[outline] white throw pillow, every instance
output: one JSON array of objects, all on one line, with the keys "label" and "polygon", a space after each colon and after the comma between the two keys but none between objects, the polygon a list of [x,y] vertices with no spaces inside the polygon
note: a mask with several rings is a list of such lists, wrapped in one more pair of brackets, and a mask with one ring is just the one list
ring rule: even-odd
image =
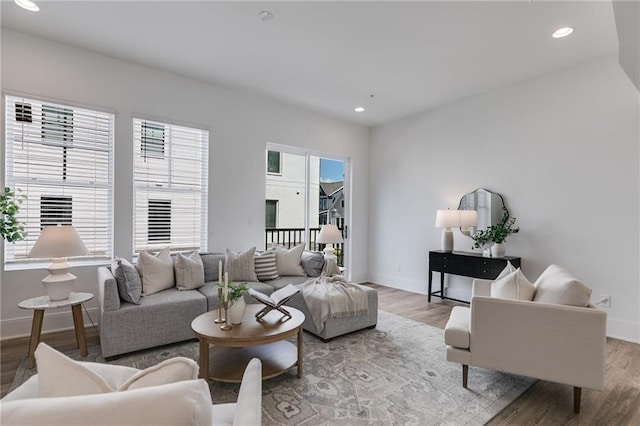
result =
[{"label": "white throw pillow", "polygon": [[143,296],[147,296],[161,291],[170,288],[174,287],[175,283],[173,267],[173,262],[171,257],[169,248],[167,247],[154,256],[146,251],[140,252],[137,263],[138,271],[142,278]]},{"label": "white throw pillow", "polygon": [[43,425],[54,426],[85,425],[89,424],[97,426],[164,425],[213,425],[211,396],[207,383],[203,380],[189,380],[125,392],[50,398],[31,398],[2,403],[2,425]]},{"label": "white throw pillow", "polygon": [[237,281],[257,282],[258,280],[255,269],[255,254],[256,248],[253,247],[243,252],[237,253],[231,250],[227,249],[226,252],[225,264],[224,269],[228,272],[229,280],[239,282]]},{"label": "white throw pillow", "polygon": [[512,265],[510,261],[507,261],[507,265],[505,267],[495,279],[494,281],[498,281],[500,279],[505,277],[510,274],[514,272],[518,269]]},{"label": "white throw pillow", "polygon": [[270,249],[260,254],[256,253],[255,258],[255,270],[258,281],[266,281],[276,279],[279,277],[277,266],[275,249]]},{"label": "white throw pillow", "polygon": [[39,397],[44,398],[74,396],[123,391],[154,386],[186,380],[196,379],[199,371],[197,363],[191,359],[180,357],[171,358],[144,370],[138,370],[133,368],[114,365],[75,361],[44,343],[39,343],[35,353],[38,370]]},{"label": "white throw pillow", "polygon": [[203,286],[205,282],[204,277],[204,264],[197,250],[188,256],[181,253],[177,254],[174,261],[174,267],[177,290],[189,290],[196,289]]},{"label": "white throw pillow", "polygon": [[533,301],[537,302],[575,306],[582,307],[586,307],[590,301],[591,289],[585,285],[582,281],[578,280],[565,269],[557,265],[550,265],[540,276],[535,282],[536,290]]},{"label": "white throw pillow", "polygon": [[279,276],[304,276],[307,274],[301,264],[301,257],[304,250],[305,244],[302,243],[290,249],[277,245],[275,246],[277,267]]},{"label": "white throw pillow", "polygon": [[533,300],[536,288],[525,276],[521,271],[519,267],[515,271],[497,280],[491,284],[491,297],[505,299],[524,300],[529,301]]}]

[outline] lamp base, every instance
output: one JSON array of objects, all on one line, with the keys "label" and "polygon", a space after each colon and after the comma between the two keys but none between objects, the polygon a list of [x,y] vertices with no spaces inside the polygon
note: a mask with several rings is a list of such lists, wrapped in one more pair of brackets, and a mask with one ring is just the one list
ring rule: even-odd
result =
[{"label": "lamp base", "polygon": [[65,282],[47,283],[43,281],[44,286],[48,296],[51,301],[55,301],[68,299],[73,289],[73,280]]},{"label": "lamp base", "polygon": [[453,239],[453,233],[451,229],[452,228],[446,228],[442,231],[441,244],[441,249],[444,251],[449,251],[447,252],[453,251],[454,240]]},{"label": "lamp base", "polygon": [[50,300],[55,301],[68,299],[73,288],[74,281],[76,280],[76,276],[68,272],[70,265],[67,263],[65,258],[53,258],[52,263],[47,269],[50,274],[45,278],[42,281]]}]

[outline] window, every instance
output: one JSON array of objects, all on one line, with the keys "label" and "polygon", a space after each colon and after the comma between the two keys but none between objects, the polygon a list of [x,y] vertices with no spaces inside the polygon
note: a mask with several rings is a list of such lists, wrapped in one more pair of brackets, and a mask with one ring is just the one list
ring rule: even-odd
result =
[{"label": "window", "polygon": [[164,158],[164,152],[165,141],[164,132],[164,127],[165,126],[144,121],[142,124],[141,135],[141,154],[143,158],[153,157],[154,158]]},{"label": "window", "polygon": [[280,152],[276,151],[267,151],[267,173],[277,174],[281,174],[281,156]]},{"label": "window", "polygon": [[66,225],[72,225],[72,197],[63,197],[41,196],[40,199],[40,230],[47,226]]},{"label": "window", "polygon": [[207,131],[164,123],[134,118],[133,122],[134,140],[134,254],[146,249],[155,250],[169,246],[173,252],[198,249],[202,251],[206,250],[207,232],[207,207],[208,151],[209,135]]},{"label": "window", "polygon": [[270,228],[275,228],[277,225],[277,208],[278,200],[266,200],[265,223],[265,227]]},{"label": "window", "polygon": [[27,239],[13,244],[5,244],[5,265],[29,262],[28,254],[44,227],[59,224],[73,224],[90,252],[87,258],[94,259],[112,258],[112,203],[113,183],[112,174],[114,122],[113,114],[45,101],[9,96],[5,96],[6,185],[18,190],[26,197],[19,213],[19,220],[25,224]]},{"label": "window", "polygon": [[148,241],[153,242],[158,242],[169,243],[171,239],[171,200],[158,200],[150,199],[148,202]]}]

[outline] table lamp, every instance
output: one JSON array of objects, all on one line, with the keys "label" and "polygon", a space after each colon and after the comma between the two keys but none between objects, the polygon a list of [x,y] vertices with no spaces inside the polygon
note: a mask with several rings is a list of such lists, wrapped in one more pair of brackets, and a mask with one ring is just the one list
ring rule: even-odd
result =
[{"label": "table lamp", "polygon": [[326,257],[335,257],[333,244],[337,244],[343,242],[341,231],[333,224],[326,224],[328,225],[323,225],[317,238],[317,243],[326,244],[324,251]]},{"label": "table lamp", "polygon": [[441,239],[441,249],[444,251],[453,251],[454,242],[452,228],[461,226],[461,222],[459,210],[437,210],[435,226],[444,228]]},{"label": "table lamp", "polygon": [[62,300],[69,298],[76,276],[68,272],[71,266],[66,260],[67,257],[84,255],[88,254],[88,250],[76,230],[72,225],[45,226],[28,256],[32,258],[50,258],[52,262],[47,269],[50,274],[42,280],[42,282],[51,301]]}]

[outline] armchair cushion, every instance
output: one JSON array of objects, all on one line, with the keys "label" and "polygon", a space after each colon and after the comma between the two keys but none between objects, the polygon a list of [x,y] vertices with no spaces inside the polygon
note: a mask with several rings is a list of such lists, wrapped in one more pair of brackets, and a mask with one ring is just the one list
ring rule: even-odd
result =
[{"label": "armchair cushion", "polygon": [[137,369],[128,367],[88,362],[79,362],[71,359],[44,343],[40,343],[35,353],[38,368],[39,384],[39,397],[59,397],[85,395],[130,390],[187,380],[196,379],[199,371],[198,365],[191,359],[179,357],[172,358],[141,371]]},{"label": "armchair cushion", "polygon": [[558,265],[550,265],[540,276],[535,282],[536,290],[535,295],[532,301],[545,303],[566,305],[582,307],[588,307],[592,290],[581,281],[577,279],[566,270]]},{"label": "armchair cushion", "polygon": [[44,398],[32,398],[8,401],[3,401],[1,407],[2,425],[114,425],[112,426],[137,424],[158,425],[212,425],[211,397],[208,386],[204,380],[189,380],[164,385],[122,392],[66,397]]},{"label": "armchair cushion", "polygon": [[470,321],[470,309],[466,307],[457,306],[452,309],[449,320],[446,325],[444,335],[446,345],[464,349],[469,348],[470,344],[469,319]]},{"label": "armchair cushion", "polygon": [[516,270],[497,280],[491,284],[491,297],[506,299],[523,300],[531,301],[533,299],[536,289],[536,287],[525,277],[520,268],[517,268]]}]

